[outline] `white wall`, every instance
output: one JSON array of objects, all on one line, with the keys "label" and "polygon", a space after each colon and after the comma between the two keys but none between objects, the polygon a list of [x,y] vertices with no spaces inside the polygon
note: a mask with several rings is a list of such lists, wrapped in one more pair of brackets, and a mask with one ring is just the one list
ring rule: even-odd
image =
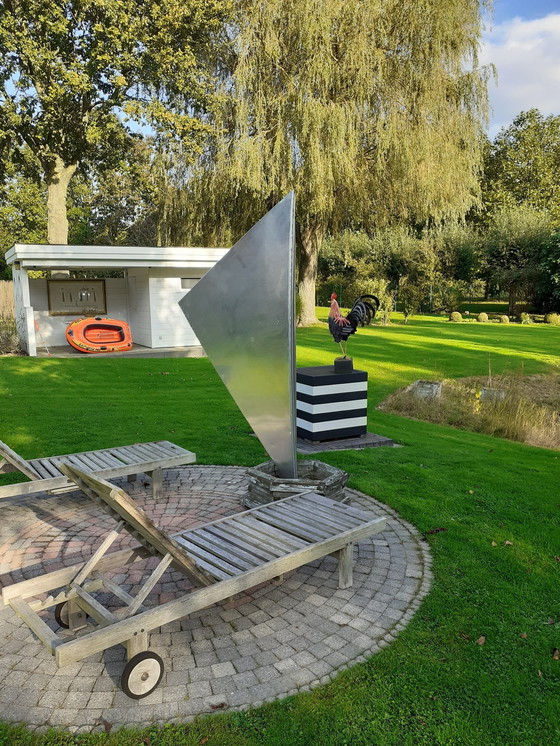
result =
[{"label": "white wall", "polygon": [[[38,326],[37,341],[37,346],[59,346],[68,344],[65,335],[66,328],[70,322],[79,317],[75,314],[60,316],[49,316],[48,310],[47,279],[29,279],[31,304],[34,310],[34,316]],[[106,278],[105,285],[107,313],[102,316],[127,321],[129,316],[127,294],[127,281],[123,278]]]},{"label": "white wall", "polygon": [[127,281],[129,304],[129,318],[128,322],[130,326],[133,342],[148,347],[152,347],[152,326],[150,310],[150,301],[149,270],[145,269],[129,269],[127,273]]},{"label": "white wall", "polygon": [[[188,292],[188,288],[181,285],[185,284],[191,286],[205,273],[201,269],[194,270],[151,270],[149,283],[152,332],[152,344],[153,348],[198,345],[199,341],[191,327],[188,323],[178,303]],[[182,283],[183,278],[186,282]]]}]

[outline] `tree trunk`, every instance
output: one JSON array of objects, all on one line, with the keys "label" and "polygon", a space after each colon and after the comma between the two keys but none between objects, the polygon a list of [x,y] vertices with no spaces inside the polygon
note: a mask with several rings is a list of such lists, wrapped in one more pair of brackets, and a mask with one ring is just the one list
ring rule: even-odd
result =
[{"label": "tree trunk", "polygon": [[300,304],[297,322],[299,326],[307,326],[318,323],[315,310],[315,291],[319,250],[324,236],[324,228],[316,224],[301,230],[301,248],[299,256],[298,277],[298,293]]},{"label": "tree trunk", "polygon": [[66,165],[61,157],[57,155],[45,167],[45,173],[47,188],[47,237],[49,244],[68,244],[68,225],[66,200],[69,183],[77,168],[77,164]]}]

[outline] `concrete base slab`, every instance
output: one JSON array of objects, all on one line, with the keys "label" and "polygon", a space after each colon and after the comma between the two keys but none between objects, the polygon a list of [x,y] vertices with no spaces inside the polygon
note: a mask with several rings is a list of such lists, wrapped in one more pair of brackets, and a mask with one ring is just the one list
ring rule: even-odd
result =
[{"label": "concrete base slab", "polygon": [[355,450],[385,446],[394,447],[397,445],[389,438],[368,432],[365,436],[353,437],[315,443],[298,438],[297,443],[297,450],[299,454],[308,455],[327,451],[350,450]]}]

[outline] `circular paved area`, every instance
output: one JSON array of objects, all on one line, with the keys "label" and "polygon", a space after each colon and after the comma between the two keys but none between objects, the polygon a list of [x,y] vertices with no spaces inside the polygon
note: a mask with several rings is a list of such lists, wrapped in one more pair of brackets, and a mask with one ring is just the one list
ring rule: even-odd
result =
[{"label": "circular paved area", "polygon": [[[42,729],[53,726],[75,731],[103,730],[105,726],[136,725],[187,721],[199,714],[256,705],[330,681],[338,671],[363,660],[391,642],[406,625],[430,587],[430,557],[416,530],[384,505],[357,491],[347,490],[352,503],[388,517],[387,530],[356,546],[353,588],[339,590],[337,560],[328,556],[286,575],[282,583],[276,580],[152,632],[149,647],[163,658],[166,667],[162,683],[150,696],[134,702],[120,690],[120,676],[126,659],[121,645],[60,669],[44,647],[9,607],[0,609],[0,719]],[[88,557],[114,522],[79,492],[53,497],[33,496],[18,504],[3,502],[0,532],[0,580],[4,585],[70,565]],[[147,478],[133,483],[118,481],[165,531],[172,533],[242,510],[241,499],[246,490],[244,468],[191,466],[165,472],[164,499],[155,504]],[[162,603],[189,591],[188,581],[173,570],[164,575],[150,598]],[[112,575],[133,595],[157,560],[149,559],[136,564],[128,573]],[[60,634],[50,609],[43,618]],[[127,545],[130,540],[126,535],[114,549]],[[111,606],[110,597],[101,600]]]}]

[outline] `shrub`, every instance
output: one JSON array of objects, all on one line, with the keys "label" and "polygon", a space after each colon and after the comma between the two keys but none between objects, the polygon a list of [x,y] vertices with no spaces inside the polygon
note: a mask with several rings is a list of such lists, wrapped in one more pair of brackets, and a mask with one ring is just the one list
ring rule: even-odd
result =
[{"label": "shrub", "polygon": [[560,326],[560,315],[557,313],[548,313],[545,317],[545,323],[557,326]]},{"label": "shrub", "polygon": [[14,318],[0,315],[0,355],[9,354],[18,352],[18,343],[16,326]]},{"label": "shrub", "polygon": [[484,312],[480,312],[477,317],[477,321],[481,323],[487,323],[488,321],[488,314]]},{"label": "shrub", "polygon": [[499,319],[500,323],[507,324],[511,323],[510,322],[509,316],[505,315],[501,315]]},{"label": "shrub", "polygon": [[534,323],[533,319],[529,313],[525,312],[524,312],[522,313],[521,314],[521,323],[524,324],[532,324]]},{"label": "shrub", "polygon": [[458,311],[454,311],[450,314],[449,319],[449,321],[455,323],[459,323],[463,320],[462,319],[461,313],[457,312]]}]

